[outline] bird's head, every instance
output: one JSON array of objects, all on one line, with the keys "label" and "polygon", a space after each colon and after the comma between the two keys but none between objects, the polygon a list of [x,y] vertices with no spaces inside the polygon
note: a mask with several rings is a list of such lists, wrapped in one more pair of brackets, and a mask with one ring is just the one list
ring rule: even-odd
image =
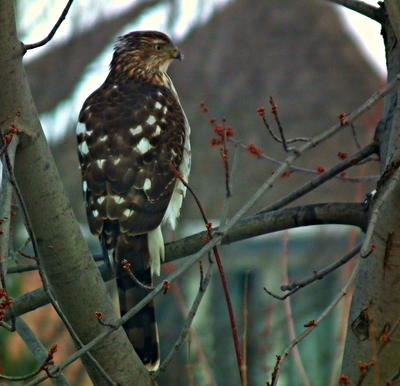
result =
[{"label": "bird's head", "polygon": [[135,31],[122,36],[118,38],[115,46],[113,59],[111,63],[111,67],[120,71],[137,72],[138,74],[145,73],[151,74],[155,72],[166,72],[172,61],[176,59],[181,60],[183,57],[180,51],[166,34],[156,31]]}]

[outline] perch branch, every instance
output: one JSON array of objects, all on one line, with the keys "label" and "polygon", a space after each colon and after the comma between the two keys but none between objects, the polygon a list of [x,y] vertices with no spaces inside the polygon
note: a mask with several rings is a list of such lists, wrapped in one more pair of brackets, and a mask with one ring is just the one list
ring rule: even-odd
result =
[{"label": "perch branch", "polygon": [[[235,225],[222,239],[221,244],[228,244],[254,237],[275,232],[281,230],[303,226],[326,224],[343,224],[356,226],[364,230],[367,224],[367,213],[362,204],[331,203],[329,204],[317,204],[285,209],[259,214],[242,220]],[[204,241],[207,236],[207,232],[201,232],[177,241],[166,244],[165,250],[166,254],[165,262],[170,262],[188,256],[197,252],[200,248],[204,246]],[[44,305],[48,304],[49,300],[43,289],[39,289],[21,296],[14,301],[13,310],[16,316],[24,314]],[[8,271],[10,273],[18,273],[19,269],[11,266]],[[218,228],[216,228],[212,231],[218,235]],[[32,269],[38,269],[35,265]],[[98,257],[102,260],[102,255]]]}]

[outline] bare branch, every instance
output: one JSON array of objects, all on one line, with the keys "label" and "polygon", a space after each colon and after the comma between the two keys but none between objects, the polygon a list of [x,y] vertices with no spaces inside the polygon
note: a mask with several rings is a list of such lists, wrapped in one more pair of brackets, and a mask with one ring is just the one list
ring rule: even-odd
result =
[{"label": "bare branch", "polygon": [[[291,301],[290,297],[284,301],[284,308],[290,342],[296,339],[295,325],[292,308]],[[289,259],[289,235],[287,231],[285,231],[282,238],[283,244],[283,255],[281,259],[282,261],[282,268],[283,272],[282,279],[285,283],[289,281],[288,273]],[[292,349],[293,351],[294,360],[297,370],[297,371],[304,386],[312,386],[306,372],[300,352],[297,346]]]},{"label": "bare branch", "polygon": [[362,149],[336,165],[330,169],[324,172],[294,191],[290,193],[281,199],[266,207],[258,213],[279,209],[296,200],[313,190],[317,187],[321,185],[325,182],[349,168],[358,164],[362,160],[377,152],[378,148],[377,144],[374,143],[367,146]]},{"label": "bare branch", "polygon": [[312,275],[305,279],[298,282],[294,282],[286,285],[282,285],[281,288],[282,291],[290,291],[283,296],[275,294],[269,290],[264,286],[264,290],[271,296],[279,300],[283,300],[287,298],[296,292],[314,282],[320,280],[334,271],[345,264],[358,254],[361,248],[362,242],[352,250],[342,257],[333,263],[318,271],[314,271]]},{"label": "bare branch", "polygon": [[[40,362],[46,361],[48,354],[48,352],[43,345],[38,339],[30,328],[25,321],[21,318],[17,318],[16,323],[16,330],[30,350],[35,358]],[[58,386],[70,386],[67,380],[61,372],[59,375],[54,378],[54,383]]]},{"label": "bare branch", "polygon": [[378,22],[382,23],[382,12],[380,8],[371,5],[359,0],[327,0],[329,1],[345,7]]},{"label": "bare branch", "polygon": [[286,139],[284,133],[283,128],[280,121],[276,105],[272,97],[270,97],[270,102],[272,109],[272,113],[274,117],[278,127],[280,133],[280,137],[275,134],[270,126],[268,121],[266,117],[266,113],[264,108],[257,109],[257,113],[261,118],[263,123],[271,137],[277,142],[282,144],[283,148],[287,153],[288,149],[287,144],[299,142],[308,142],[310,138],[303,137],[299,137],[288,139]]},{"label": "bare branch", "polygon": [[321,322],[325,319],[336,306],[344,296],[346,296],[349,288],[352,284],[357,274],[359,265],[357,265],[354,269],[349,279],[343,288],[340,292],[334,299],[328,307],[322,313],[317,320],[311,321],[305,325],[306,330],[292,341],[286,349],[281,354],[277,356],[277,359],[271,379],[271,382],[267,382],[267,386],[276,386],[278,381],[282,366],[292,350],[295,346],[309,335],[315,328],[319,326]]},{"label": "bare branch", "polygon": [[11,376],[11,375],[0,374],[0,379],[1,379],[13,382],[24,381],[31,379],[41,372],[43,371],[47,374],[49,370],[49,365],[50,367],[53,363],[53,356],[57,349],[57,345],[53,345],[48,352],[46,357],[38,367],[33,371],[29,373],[22,375]]},{"label": "bare branch", "polygon": [[[237,326],[236,317],[234,312],[226,275],[223,267],[222,258],[216,245],[212,247],[213,252],[218,268],[226,302],[231,328],[232,335],[236,356],[238,368],[242,386],[244,383],[243,364],[243,360]],[[207,232],[207,239],[211,241],[214,237],[212,230],[212,225],[209,221],[198,197],[189,184],[184,179],[178,170],[172,165],[171,168],[174,172],[176,176],[189,191],[194,199],[203,218]],[[230,197],[229,193],[226,197]],[[225,134],[224,135],[224,142],[225,140]]]},{"label": "bare branch", "polygon": [[[266,154],[260,149],[253,144],[248,145],[244,143],[237,139],[229,138],[229,142],[231,142],[237,146],[245,150],[251,154],[256,156],[257,158],[261,158],[267,160],[276,165],[281,166],[285,163],[281,161]],[[341,175],[333,177],[340,181],[355,183],[360,183],[365,181],[378,180],[380,176],[376,175],[355,177],[342,176]],[[302,167],[295,165],[291,165],[288,171],[291,172],[297,172],[312,175],[322,175],[317,169],[313,169]]]},{"label": "bare branch", "polygon": [[73,0],[68,0],[68,1],[65,7],[57,21],[47,36],[43,39],[38,42],[30,44],[23,44],[24,49],[25,51],[43,46],[49,42],[54,36],[61,24],[65,19],[67,15],[72,4]]},{"label": "bare branch", "polygon": [[194,318],[197,312],[201,302],[205,294],[207,288],[210,282],[212,271],[213,264],[211,262],[204,277],[200,284],[198,292],[193,302],[193,303],[183,327],[173,347],[166,357],[155,375],[156,378],[159,374],[159,373],[164,372],[171,361],[173,357],[179,350],[182,344],[186,338],[189,332]]}]

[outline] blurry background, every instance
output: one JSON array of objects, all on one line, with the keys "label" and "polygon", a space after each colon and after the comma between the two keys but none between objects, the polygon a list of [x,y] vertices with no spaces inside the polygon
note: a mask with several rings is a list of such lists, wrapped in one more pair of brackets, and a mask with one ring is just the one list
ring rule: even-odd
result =
[{"label": "blurry background", "polygon": [[[34,98],[72,205],[94,252],[99,250],[97,241],[88,234],[84,212],[74,132],[79,111],[84,99],[105,80],[115,36],[137,29],[159,29],[171,35],[185,55],[185,61],[172,65],[171,74],[192,127],[193,166],[190,182],[200,198],[209,216],[218,222],[224,203],[224,172],[218,148],[209,146],[213,133],[209,118],[226,119],[229,126],[235,129],[235,138],[245,144],[256,144],[266,155],[282,160],[286,155],[266,132],[256,112],[259,106],[268,106],[268,96],[273,96],[279,107],[280,116],[288,136],[312,136],[336,122],[340,113],[349,112],[369,97],[385,81],[384,54],[378,24],[350,11],[344,11],[321,0],[262,1],[248,0],[75,0],[68,16],[52,41],[44,47],[27,53],[25,63]],[[263,289],[265,285],[277,292],[282,281],[282,256],[289,255],[289,277],[298,279],[325,265],[354,246],[360,234],[349,227],[319,226],[261,237],[222,248],[241,333],[244,327],[244,311],[248,310],[247,341],[249,385],[264,385],[269,378],[276,356],[289,342],[283,303],[267,296]],[[215,275],[195,322],[191,338],[178,354],[160,379],[160,385],[239,385],[227,314],[218,275]],[[335,385],[346,324],[346,304],[342,303],[316,331],[299,346],[307,373],[313,385]],[[181,329],[187,310],[197,291],[199,274],[196,268],[158,301],[162,356],[166,355]],[[337,152],[351,153],[357,150],[356,142],[348,130],[303,157],[300,164],[311,172],[292,174],[260,200],[254,212],[312,177],[319,167],[327,168],[338,161]],[[291,298],[297,334],[302,331],[304,323],[316,318],[339,290],[352,267],[347,266],[330,277],[314,284]],[[21,40],[28,44],[46,36],[65,5],[64,1],[16,0]],[[276,168],[276,164],[250,155],[245,149],[235,151],[236,165],[232,178],[233,192],[230,211],[234,212]],[[58,342],[57,362],[69,355],[74,348],[50,307],[45,307],[24,317],[47,346]],[[361,201],[374,185],[374,180],[368,179],[352,182],[336,179],[300,200],[296,204],[333,201]],[[33,368],[34,361],[18,337],[0,330],[0,372],[22,374]],[[192,199],[188,197],[185,201],[179,228],[169,239],[178,238],[202,229],[200,217]],[[8,276],[13,296],[38,288],[41,284],[35,273]],[[371,138],[380,115],[379,106],[356,124],[359,142],[366,145]],[[78,362],[65,371],[73,386],[91,384]],[[291,357],[284,369],[280,385],[302,385]],[[368,163],[349,172],[348,177],[374,176],[378,171],[377,163]],[[211,113],[207,116],[199,108],[203,100]],[[172,272],[174,264],[164,266],[164,273]]]}]

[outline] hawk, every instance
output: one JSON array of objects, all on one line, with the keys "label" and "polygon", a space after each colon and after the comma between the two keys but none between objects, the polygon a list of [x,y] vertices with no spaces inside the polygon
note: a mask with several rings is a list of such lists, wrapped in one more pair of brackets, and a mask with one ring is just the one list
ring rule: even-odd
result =
[{"label": "hawk", "polygon": [[[186,189],[172,168],[179,170],[184,179],[188,179],[191,158],[189,137],[190,128],[176,91],[166,70],[174,59],[182,59],[182,55],[167,35],[156,31],[135,31],[119,37],[115,45],[109,73],[104,83],[86,99],[80,112],[77,130],[78,150],[88,222],[92,233],[98,236],[106,258],[112,255],[115,265],[121,314],[125,313],[147,295],[152,284],[152,274],[160,274],[160,262],[164,257],[164,246],[161,224],[168,223],[175,228]],[[159,363],[159,339],[153,303],[149,303],[123,326],[138,355],[149,370],[156,370]],[[122,266],[125,259],[129,262],[135,281]]]}]

